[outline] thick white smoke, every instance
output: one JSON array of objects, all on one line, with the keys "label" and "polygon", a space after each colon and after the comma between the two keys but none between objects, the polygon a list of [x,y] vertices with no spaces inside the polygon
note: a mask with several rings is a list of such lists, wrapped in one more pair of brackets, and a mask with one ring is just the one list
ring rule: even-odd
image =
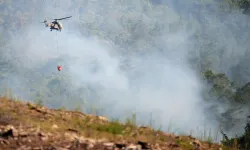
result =
[{"label": "thick white smoke", "polygon": [[[185,20],[181,17],[181,12],[175,11],[169,6],[184,6],[169,0],[164,2],[170,5],[153,5],[146,1],[114,1],[110,0],[102,1],[69,1],[63,0],[59,2],[44,1],[43,11],[36,15],[55,18],[73,15],[72,19],[62,21],[65,28],[62,32],[51,32],[41,24],[34,22],[12,39],[10,51],[6,51],[6,58],[10,59],[12,64],[18,67],[20,76],[8,76],[12,83],[8,85],[21,96],[30,99],[34,98],[24,91],[20,92],[17,87],[25,86],[36,89],[46,89],[46,84],[38,84],[49,76],[55,75],[67,83],[64,88],[68,93],[88,87],[95,92],[84,93],[85,101],[90,104],[103,108],[102,115],[124,119],[133,113],[137,114],[138,124],[148,124],[152,113],[155,127],[161,127],[166,131],[172,123],[173,130],[178,129],[178,131],[188,133],[197,128],[210,127],[214,132],[218,127],[218,122],[206,118],[208,112],[204,112],[206,106],[202,98],[203,85],[188,59],[197,57],[205,53],[202,45],[206,44],[206,36],[198,41],[193,40],[194,33],[199,33],[203,28],[199,23]],[[221,29],[215,30],[216,26],[209,23],[207,32],[212,38],[216,36],[221,43],[212,46],[226,49],[225,54],[220,60],[212,60],[212,66],[219,70],[225,66],[224,70],[228,71],[231,65],[226,63],[231,56],[240,58],[244,50],[236,56],[230,48],[237,46],[237,42],[222,24],[214,22],[215,16],[209,14],[207,19],[216,23]],[[45,103],[50,106],[63,106],[71,108],[77,105],[86,105],[82,99],[72,99],[62,94],[56,93],[50,93],[51,100]],[[227,43],[218,37],[221,31],[231,43]],[[57,72],[56,67],[59,64],[63,66],[63,72]],[[213,53],[220,53],[215,50],[207,53],[208,57]],[[186,1],[185,5],[190,7],[191,2]],[[28,74],[32,74],[32,79],[27,78]],[[29,84],[30,80],[34,80],[34,85]],[[185,6],[181,11],[187,11]],[[201,134],[202,128],[196,135]],[[216,33],[211,35],[212,31]]]}]

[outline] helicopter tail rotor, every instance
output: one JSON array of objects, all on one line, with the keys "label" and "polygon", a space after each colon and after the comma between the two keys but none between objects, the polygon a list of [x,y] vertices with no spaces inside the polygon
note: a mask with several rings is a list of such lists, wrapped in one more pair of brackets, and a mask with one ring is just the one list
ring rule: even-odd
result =
[{"label": "helicopter tail rotor", "polygon": [[46,28],[47,27],[48,27],[47,19],[46,19],[42,22],[39,23],[44,23]]},{"label": "helicopter tail rotor", "polygon": [[47,23],[47,19],[46,18],[43,22],[39,22],[42,23]]}]

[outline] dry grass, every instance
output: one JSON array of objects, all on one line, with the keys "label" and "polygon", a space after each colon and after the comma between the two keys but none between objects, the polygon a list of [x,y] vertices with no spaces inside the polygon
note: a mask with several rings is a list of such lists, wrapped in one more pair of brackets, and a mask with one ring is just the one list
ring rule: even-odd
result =
[{"label": "dry grass", "polygon": [[[138,140],[138,138],[149,139],[152,141],[162,141],[163,138],[158,132],[146,127],[142,128],[136,128],[135,124],[134,124],[132,119],[128,119],[124,125],[117,120],[111,121],[109,122],[104,118],[92,115],[86,115],[79,112],[61,110],[53,109],[48,109],[44,107],[38,105],[34,105],[30,103],[25,103],[18,101],[9,100],[5,97],[0,99],[1,103],[0,104],[0,112],[1,116],[0,121],[4,116],[8,115],[10,124],[16,124],[16,125],[20,123],[33,126],[39,126],[43,130],[50,132],[55,132],[62,131],[73,130],[80,134],[89,135],[87,136],[95,138],[97,137],[101,138],[103,137],[108,138],[113,140],[117,137],[122,137],[126,140]],[[56,130],[52,128],[53,124],[59,127]]]},{"label": "dry grass", "polygon": [[[159,145],[163,145],[167,143],[174,143],[183,149],[193,149],[193,145],[191,143],[195,140],[190,136],[174,136],[174,134],[167,134],[162,132],[158,130],[154,130],[149,127],[136,127],[135,122],[136,116],[134,115],[124,123],[120,123],[119,120],[108,121],[103,117],[92,115],[87,115],[80,112],[74,111],[68,111],[57,109],[48,109],[42,106],[32,104],[14,100],[10,100],[6,97],[2,97],[0,100],[0,124],[12,124],[17,126],[21,124],[24,126],[34,126],[46,132],[55,133],[63,133],[67,131],[75,132],[77,134],[87,137],[95,139],[102,139],[104,138],[110,141],[116,142],[123,141],[129,142],[142,141],[150,143],[158,143]],[[221,146],[217,144],[213,144],[209,142],[203,142],[204,146],[216,149]],[[55,125],[58,128],[54,128]]]},{"label": "dry grass", "polygon": [[[136,126],[136,114],[133,114],[132,117],[127,119],[125,123],[120,123],[118,119],[110,121],[103,117],[99,116],[91,115],[87,115],[80,112],[76,110],[74,111],[67,111],[64,109],[49,109],[42,106],[42,101],[36,101],[36,105],[29,103],[25,103],[13,96],[12,92],[10,90],[6,90],[5,95],[0,98],[0,125],[6,124],[10,124],[18,126],[22,125],[25,126],[34,126],[45,132],[56,133],[65,133],[66,131],[70,131],[83,136],[95,139],[106,139],[110,141],[116,142],[123,141],[129,142],[142,141],[150,143],[156,143],[160,145],[165,145],[168,143],[174,143],[183,149],[188,150],[194,149],[194,145],[192,144],[196,138],[189,136],[176,136],[172,133],[170,133],[170,125],[168,133],[165,133],[159,130],[154,130],[148,126],[149,127],[140,127]],[[213,139],[209,133],[204,133],[200,138],[205,142],[202,142],[203,147],[213,149],[217,149],[221,148],[227,150],[234,149],[236,148],[226,148],[221,145],[212,143]]]}]

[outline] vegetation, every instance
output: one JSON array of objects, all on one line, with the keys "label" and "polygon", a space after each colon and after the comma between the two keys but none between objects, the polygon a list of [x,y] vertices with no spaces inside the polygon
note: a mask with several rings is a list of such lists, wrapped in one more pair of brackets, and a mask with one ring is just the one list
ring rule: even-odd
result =
[{"label": "vegetation", "polygon": [[[117,119],[109,121],[105,117],[93,115],[89,115],[74,111],[55,109],[49,109],[43,106],[26,103],[17,99],[10,99],[6,96],[0,98],[0,128],[6,126],[5,130],[0,130],[0,139],[6,142],[0,143],[0,148],[6,149],[10,148],[24,147],[37,147],[37,145],[32,145],[33,142],[38,142],[40,146],[46,148],[51,145],[55,145],[56,143],[61,141],[68,142],[69,139],[79,139],[86,138],[90,141],[104,141],[110,143],[116,143],[116,145],[127,145],[131,144],[142,143],[141,145],[147,145],[151,146],[158,145],[161,149],[172,148],[178,148],[184,150],[190,150],[199,147],[207,149],[216,150],[222,147],[230,149],[230,148],[212,142],[208,137],[206,141],[201,141],[190,136],[177,136],[172,133],[166,133],[160,130],[155,130],[148,126],[138,126],[134,123],[136,117],[134,114],[130,119],[129,117],[125,123],[122,123]],[[12,132],[16,133],[18,137],[17,139],[12,141],[12,138],[5,138],[9,133],[2,132],[7,130],[10,125],[16,128]],[[49,135],[50,139],[43,138],[42,140],[36,141],[35,135],[37,131],[40,136]],[[150,147],[153,150],[158,148]],[[62,143],[58,146],[62,146]]]},{"label": "vegetation", "polygon": [[[233,83],[229,81],[225,74],[216,74],[210,70],[204,73],[204,77],[207,79],[210,84],[212,84],[211,93],[216,95],[218,98],[226,97],[226,100],[229,100],[233,103],[245,104],[249,104],[250,96],[250,82],[235,90],[234,91],[235,87],[233,87]],[[249,144],[250,146],[250,119],[249,121],[250,116],[249,115],[248,120],[248,121],[245,126],[243,135],[233,138],[228,138],[226,134],[222,131],[221,131],[224,138],[222,141],[222,144],[228,146],[238,148],[241,150],[246,150],[250,149]]]},{"label": "vegetation", "polygon": [[204,76],[209,84],[213,85],[212,86],[209,92],[213,97],[218,97],[216,98],[220,99],[225,97],[228,100],[235,100],[235,94],[233,84],[228,78],[229,77],[225,76],[227,75],[222,73],[216,74],[210,70],[209,70],[204,73]]},{"label": "vegetation", "polygon": [[234,86],[234,82],[230,81],[226,75],[227,74],[219,73],[217,74],[210,70],[209,70],[204,73],[204,76],[207,81],[207,83],[211,85],[211,87],[209,93],[218,99],[220,99],[224,98],[229,101],[237,103],[242,104],[248,103],[250,99],[250,82],[248,83],[247,83],[241,87],[238,87]]},{"label": "vegetation", "polygon": [[[223,141],[222,139],[222,144],[229,147],[234,147],[241,150],[249,150],[250,148],[250,121],[249,119],[245,127],[245,132],[241,136],[233,138],[228,138],[226,134],[222,132],[222,133],[224,137]],[[248,119],[250,118],[249,116]]]}]

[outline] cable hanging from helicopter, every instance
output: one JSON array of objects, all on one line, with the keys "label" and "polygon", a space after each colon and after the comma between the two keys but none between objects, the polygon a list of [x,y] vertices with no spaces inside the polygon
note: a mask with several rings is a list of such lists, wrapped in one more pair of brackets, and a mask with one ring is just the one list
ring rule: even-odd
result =
[{"label": "cable hanging from helicopter", "polygon": [[[58,31],[62,32],[60,31],[64,28],[63,27],[62,23],[57,20],[62,20],[67,19],[72,17],[73,16],[69,16],[67,17],[56,19],[50,19],[55,21],[49,22],[48,22],[46,18],[43,22],[40,22],[45,24],[45,27],[49,27],[50,28],[50,32],[51,31],[55,30]],[[57,31],[56,33],[56,49],[58,52],[58,44],[57,35]],[[62,66],[60,65],[57,66],[58,71],[61,71],[62,70]]]},{"label": "cable hanging from helicopter", "polygon": [[[58,53],[58,44],[57,35],[57,31],[56,34],[56,49]],[[57,65],[58,72],[59,71],[63,70],[62,69],[62,66],[61,65]]]}]

